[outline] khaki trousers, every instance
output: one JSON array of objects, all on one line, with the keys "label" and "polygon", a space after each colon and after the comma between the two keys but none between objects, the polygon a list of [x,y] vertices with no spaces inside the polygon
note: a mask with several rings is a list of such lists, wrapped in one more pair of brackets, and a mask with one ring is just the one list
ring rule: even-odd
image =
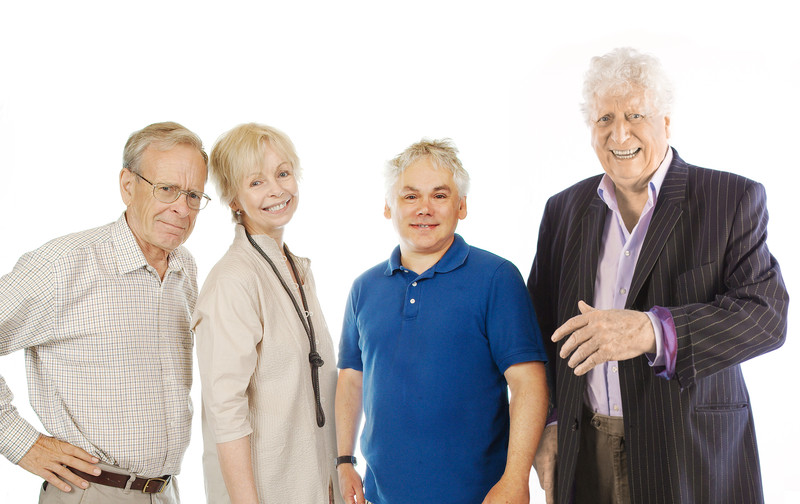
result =
[{"label": "khaki trousers", "polygon": [[627,455],[625,450],[623,417],[613,417],[594,413],[584,407],[580,445],[576,469],[575,504],[630,504],[631,500],[628,478]]},{"label": "khaki trousers", "polygon": [[[42,485],[39,498],[39,504],[169,504],[179,504],[180,500],[176,478],[174,476],[161,494],[146,494],[140,491],[123,489],[91,483],[87,489],[83,490],[70,483],[72,491],[67,494],[54,486],[49,484]],[[126,471],[114,466],[102,463],[97,464],[101,470],[123,474],[131,474]]]}]

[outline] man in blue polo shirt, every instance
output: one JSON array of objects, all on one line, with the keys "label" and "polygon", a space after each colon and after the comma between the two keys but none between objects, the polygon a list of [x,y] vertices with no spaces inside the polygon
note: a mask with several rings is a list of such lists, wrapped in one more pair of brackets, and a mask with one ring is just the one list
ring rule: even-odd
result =
[{"label": "man in blue polo shirt", "polygon": [[[401,241],[388,260],[366,271],[355,281],[348,300],[340,345],[336,410],[339,480],[345,502],[388,504],[429,503],[529,503],[528,481],[534,454],[543,428],[548,404],[544,367],[545,355],[527,289],[517,268],[507,260],[469,245],[455,232],[458,221],[466,217],[466,197],[469,179],[450,140],[422,141],[411,146],[387,164],[385,217],[392,220]],[[353,453],[363,405],[366,420],[360,443],[367,464],[364,485],[354,468]]]}]

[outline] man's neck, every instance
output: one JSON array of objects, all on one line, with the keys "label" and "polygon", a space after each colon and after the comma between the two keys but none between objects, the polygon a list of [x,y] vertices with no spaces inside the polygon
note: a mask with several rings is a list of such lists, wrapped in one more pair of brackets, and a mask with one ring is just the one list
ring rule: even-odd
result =
[{"label": "man's neck", "polygon": [[449,247],[441,251],[430,254],[409,252],[404,250],[401,245],[401,265],[406,269],[413,271],[418,274],[422,274],[423,273],[435,265],[443,256],[448,251]]}]

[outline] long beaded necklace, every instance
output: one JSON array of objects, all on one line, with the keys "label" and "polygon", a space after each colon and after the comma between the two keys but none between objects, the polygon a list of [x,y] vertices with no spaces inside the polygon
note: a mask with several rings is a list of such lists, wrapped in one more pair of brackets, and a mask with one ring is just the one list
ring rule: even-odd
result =
[{"label": "long beaded necklace", "polygon": [[283,249],[294,276],[298,281],[298,287],[301,297],[304,311],[301,310],[291,290],[279,272],[275,264],[255,241],[249,233],[245,231],[247,237],[252,246],[256,249],[272,268],[291,301],[308,337],[310,346],[310,351],[308,356],[311,370],[312,385],[315,397],[316,415],[317,426],[322,427],[325,423],[325,416],[321,403],[319,379],[319,369],[324,363],[320,355],[317,351],[315,333],[303,286],[299,281],[299,276],[292,257],[284,243]]}]

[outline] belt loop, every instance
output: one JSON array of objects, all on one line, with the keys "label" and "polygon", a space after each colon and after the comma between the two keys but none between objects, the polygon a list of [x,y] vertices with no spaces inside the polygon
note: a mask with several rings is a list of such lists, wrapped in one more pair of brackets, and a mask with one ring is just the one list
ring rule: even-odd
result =
[{"label": "belt loop", "polygon": [[137,477],[135,474],[131,473],[127,482],[123,490],[125,494],[130,493],[131,487],[133,483],[136,479]]}]

